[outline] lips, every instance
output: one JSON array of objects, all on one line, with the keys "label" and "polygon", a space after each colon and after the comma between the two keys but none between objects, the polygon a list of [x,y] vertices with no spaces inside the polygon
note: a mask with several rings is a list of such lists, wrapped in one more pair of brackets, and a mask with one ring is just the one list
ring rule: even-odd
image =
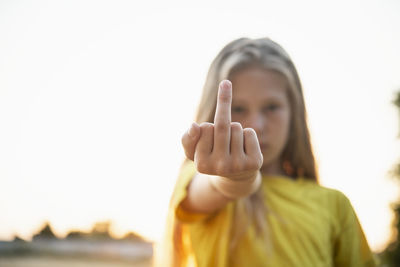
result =
[{"label": "lips", "polygon": [[267,144],[260,144],[260,148],[261,150],[265,150],[268,146]]}]

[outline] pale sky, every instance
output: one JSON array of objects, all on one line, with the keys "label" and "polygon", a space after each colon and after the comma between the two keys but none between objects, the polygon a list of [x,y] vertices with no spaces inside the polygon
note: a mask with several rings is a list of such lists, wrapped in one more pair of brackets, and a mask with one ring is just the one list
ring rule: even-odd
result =
[{"label": "pale sky", "polygon": [[109,219],[113,221],[116,236],[131,230],[157,241],[162,233],[169,200],[183,155],[179,139],[192,121],[210,62],[225,44],[239,37],[269,37],[281,44],[291,56],[297,67],[303,83],[312,137],[319,164],[322,185],[341,190],[349,197],[358,215],[371,247],[377,251],[384,247],[389,238],[392,215],[390,205],[396,198],[398,186],[389,179],[388,172],[400,157],[398,114],[391,102],[400,85],[400,4],[398,0],[355,1],[202,1],[195,4],[188,1],[148,1],[145,5],[134,1],[4,1],[0,2],[0,239],[12,239],[14,235],[29,239],[42,225],[45,220],[50,221],[56,233],[62,236],[72,229],[89,230],[94,222]]}]

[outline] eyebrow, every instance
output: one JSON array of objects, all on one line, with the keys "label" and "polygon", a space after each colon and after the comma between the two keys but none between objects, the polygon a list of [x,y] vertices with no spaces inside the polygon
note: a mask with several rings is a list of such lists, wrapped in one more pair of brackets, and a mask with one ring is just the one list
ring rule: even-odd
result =
[{"label": "eyebrow", "polygon": [[[263,105],[264,104],[267,104],[271,102],[281,102],[283,99],[280,97],[275,96],[271,96],[264,100],[262,100]],[[247,101],[243,99],[238,99],[233,98],[232,101],[232,105],[248,104],[247,103]]]}]

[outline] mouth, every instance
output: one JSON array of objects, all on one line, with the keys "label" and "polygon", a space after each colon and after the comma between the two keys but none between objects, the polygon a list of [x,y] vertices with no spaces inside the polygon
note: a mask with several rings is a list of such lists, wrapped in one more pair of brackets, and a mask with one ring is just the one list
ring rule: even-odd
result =
[{"label": "mouth", "polygon": [[267,144],[260,144],[260,148],[261,150],[265,150],[268,146]]}]

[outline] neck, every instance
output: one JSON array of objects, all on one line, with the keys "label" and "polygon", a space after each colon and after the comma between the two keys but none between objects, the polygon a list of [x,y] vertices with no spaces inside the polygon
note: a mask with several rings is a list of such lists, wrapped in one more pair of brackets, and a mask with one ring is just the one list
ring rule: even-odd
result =
[{"label": "neck", "polygon": [[280,161],[275,161],[268,164],[266,164],[261,167],[260,171],[263,175],[278,176],[287,176],[287,175],[283,169],[282,165]]}]

